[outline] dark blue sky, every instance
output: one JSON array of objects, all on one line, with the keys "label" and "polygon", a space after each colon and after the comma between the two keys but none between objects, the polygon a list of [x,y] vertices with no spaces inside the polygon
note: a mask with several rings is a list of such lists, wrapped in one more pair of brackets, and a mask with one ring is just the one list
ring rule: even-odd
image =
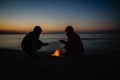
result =
[{"label": "dark blue sky", "polygon": [[[18,31],[26,31],[32,29],[35,25],[39,25],[43,27],[43,28],[46,32],[53,31],[63,31],[64,29],[67,25],[71,25],[74,26],[77,31],[93,31],[98,30],[96,31],[102,30],[106,30],[118,28],[119,22],[119,15],[117,6],[115,2],[116,1],[108,0],[1,0],[0,3],[0,24],[1,30],[12,30],[10,29],[16,30],[16,28],[20,30]],[[5,24],[6,23],[8,24]]]}]

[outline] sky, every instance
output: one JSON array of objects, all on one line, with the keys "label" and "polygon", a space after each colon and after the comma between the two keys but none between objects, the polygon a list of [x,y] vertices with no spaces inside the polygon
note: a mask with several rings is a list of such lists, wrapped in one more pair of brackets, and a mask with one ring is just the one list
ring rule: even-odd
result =
[{"label": "sky", "polygon": [[43,29],[43,33],[60,32],[64,32],[66,26],[70,25],[78,32],[82,32],[101,31],[107,31],[111,30],[118,29],[119,25],[120,25],[119,20],[119,4],[114,0],[0,0],[0,31],[23,32],[28,32],[33,30],[34,26],[39,25]]}]

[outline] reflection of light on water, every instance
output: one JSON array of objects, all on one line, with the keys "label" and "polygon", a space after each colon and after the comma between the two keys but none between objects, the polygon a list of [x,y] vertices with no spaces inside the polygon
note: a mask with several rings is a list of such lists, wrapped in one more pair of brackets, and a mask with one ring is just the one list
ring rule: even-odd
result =
[{"label": "reflection of light on water", "polygon": [[[120,51],[119,48],[120,43],[116,43],[119,42],[120,38],[119,40],[112,40],[115,37],[110,36],[110,34],[80,34],[80,35],[82,39],[83,44],[85,49],[85,55],[87,52],[87,54],[91,53],[90,54],[92,53],[97,54],[98,52],[102,53],[103,51],[105,52],[109,51],[109,52],[114,50],[115,51]],[[44,42],[50,43],[50,45],[42,47],[39,51],[38,49],[38,52],[47,52],[51,53],[56,49],[60,49],[61,53],[65,54],[63,53],[65,53],[64,45],[59,42],[59,40],[67,40],[66,35],[67,34],[44,34],[40,35],[40,40]],[[18,49],[21,50],[21,42],[25,35],[26,34],[11,34],[7,35],[7,34],[2,35],[1,33],[0,38],[0,48],[14,49]],[[112,38],[112,39],[108,39],[111,38]],[[84,39],[85,37],[85,41]]]},{"label": "reflection of light on water", "polygon": [[14,49],[21,50],[21,42],[23,38],[25,35],[23,34],[3,34],[5,35],[0,35],[0,48]]}]

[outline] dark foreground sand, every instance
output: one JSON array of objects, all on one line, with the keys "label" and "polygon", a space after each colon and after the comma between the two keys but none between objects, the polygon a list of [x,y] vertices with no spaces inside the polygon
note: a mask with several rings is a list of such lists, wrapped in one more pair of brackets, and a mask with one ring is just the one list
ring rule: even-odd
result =
[{"label": "dark foreground sand", "polygon": [[32,58],[27,55],[22,51],[18,50],[0,49],[0,74],[1,72],[0,76],[1,76],[0,78],[6,79],[17,79],[15,80],[22,79],[34,79],[39,78],[39,80],[43,80],[47,79],[52,80],[52,79],[59,80],[64,80],[62,79],[70,80],[68,79],[75,80],[82,80],[86,79],[93,80],[93,79],[100,80],[104,79],[109,80],[111,79],[115,80],[119,80],[120,73],[119,68],[120,70],[120,55],[83,55],[80,60],[76,61],[71,60],[62,56],[62,57],[57,58],[53,57],[50,57],[50,53],[40,52],[39,53],[40,57],[36,58]]}]

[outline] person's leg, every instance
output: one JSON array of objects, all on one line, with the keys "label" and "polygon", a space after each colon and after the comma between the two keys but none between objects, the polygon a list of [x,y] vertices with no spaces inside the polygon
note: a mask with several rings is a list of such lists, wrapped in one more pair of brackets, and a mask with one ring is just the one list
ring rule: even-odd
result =
[{"label": "person's leg", "polygon": [[76,54],[72,55],[71,60],[75,61],[76,62],[81,62],[83,56],[82,53],[78,52],[78,54]]},{"label": "person's leg", "polygon": [[42,43],[39,39],[36,46],[36,50],[37,50],[41,49],[42,45]]},{"label": "person's leg", "polygon": [[71,53],[67,48],[66,51],[65,57],[72,58],[73,57]]},{"label": "person's leg", "polygon": [[66,50],[65,57],[69,57],[69,54],[67,48]]}]

